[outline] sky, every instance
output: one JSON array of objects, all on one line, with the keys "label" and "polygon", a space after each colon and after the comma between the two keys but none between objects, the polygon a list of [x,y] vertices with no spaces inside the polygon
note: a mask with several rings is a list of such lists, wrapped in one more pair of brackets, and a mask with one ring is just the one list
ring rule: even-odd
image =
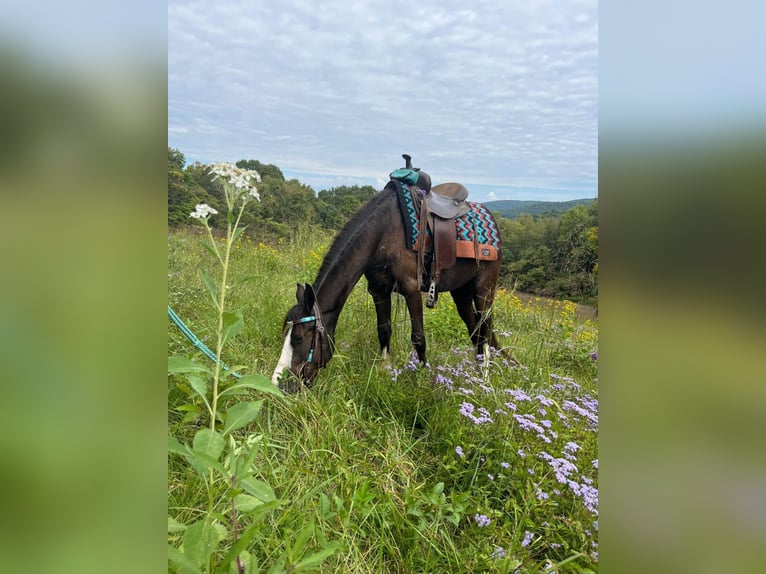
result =
[{"label": "sky", "polygon": [[474,201],[510,199],[560,201],[598,196],[598,10],[596,0],[542,0],[484,1],[422,0],[416,3],[393,0],[351,1],[283,0],[277,2],[199,1],[168,1],[168,145],[183,152],[188,163],[254,159],[279,166],[287,178],[294,178],[318,190],[345,185],[371,185],[381,190],[391,171],[404,165],[403,152],[432,177],[433,184],[456,180],[467,186]]}]

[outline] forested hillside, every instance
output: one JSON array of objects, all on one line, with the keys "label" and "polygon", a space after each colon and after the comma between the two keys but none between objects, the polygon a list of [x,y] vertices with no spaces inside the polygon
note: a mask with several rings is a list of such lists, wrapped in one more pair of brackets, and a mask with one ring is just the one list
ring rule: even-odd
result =
[{"label": "forested hillside", "polygon": [[484,205],[492,212],[508,219],[512,219],[525,214],[534,216],[555,214],[564,212],[579,205],[588,206],[596,202],[596,199],[578,199],[574,200],[558,202],[550,201],[520,200],[501,200],[484,202]]},{"label": "forested hillside", "polygon": [[[572,202],[518,202],[526,205],[525,210],[543,209],[539,215],[525,214],[510,219],[497,205],[509,203],[504,201],[485,203],[496,217],[501,233],[504,263],[501,278],[502,286],[538,295],[568,299],[595,306],[598,293],[598,206],[596,200],[576,200]],[[295,179],[286,180],[279,167],[254,160],[237,161],[237,166],[258,171],[263,181],[258,185],[261,201],[248,203],[241,222],[247,227],[246,234],[267,244],[290,238],[317,226],[330,231],[338,231],[352,215],[378,191],[371,186],[342,186],[318,192]],[[186,165],[185,156],[180,150],[168,147],[168,223],[171,228],[192,225],[190,215],[197,203],[206,203],[220,212],[209,219],[213,228],[225,225],[222,189],[207,171],[208,166],[198,163]]]}]

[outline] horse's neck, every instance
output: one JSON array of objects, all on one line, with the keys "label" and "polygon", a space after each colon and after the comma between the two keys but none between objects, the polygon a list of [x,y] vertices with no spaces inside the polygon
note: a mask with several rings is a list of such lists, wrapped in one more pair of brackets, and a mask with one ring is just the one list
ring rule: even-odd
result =
[{"label": "horse's neck", "polygon": [[329,333],[333,334],[340,314],[347,299],[372,258],[382,237],[382,223],[380,215],[386,208],[379,203],[376,210],[364,210],[348,223],[349,227],[340,233],[331,247],[314,284],[317,300]]},{"label": "horse's neck", "polygon": [[330,334],[333,334],[340,314],[348,298],[364,272],[368,262],[373,254],[377,242],[369,238],[365,238],[356,243],[353,253],[343,253],[339,259],[332,261],[330,265],[324,269],[322,274],[318,276],[314,286],[318,302],[323,318]]}]

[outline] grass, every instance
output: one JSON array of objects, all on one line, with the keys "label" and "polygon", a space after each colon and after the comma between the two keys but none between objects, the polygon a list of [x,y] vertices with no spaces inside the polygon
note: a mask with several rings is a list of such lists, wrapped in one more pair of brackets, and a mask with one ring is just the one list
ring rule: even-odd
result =
[{"label": "grass", "polygon": [[[412,364],[409,320],[403,300],[396,295],[393,308],[392,356],[389,366],[379,363],[374,307],[362,278],[345,306],[336,331],[336,353],[311,390],[283,399],[268,397],[256,422],[237,433],[238,440],[261,444],[255,462],[257,473],[273,488],[282,505],[270,511],[247,549],[251,571],[265,571],[295,547],[301,532],[310,532],[306,548],[320,549],[326,541],[339,542],[341,549],[321,563],[321,572],[597,572],[597,361],[590,355],[597,350],[597,324],[576,318],[573,303],[535,304],[501,289],[495,303],[495,323],[502,345],[521,363],[517,368],[495,354],[482,367],[474,361],[468,336],[449,296],[441,297],[436,309],[425,311],[429,366]],[[313,280],[332,237],[302,234],[288,244],[267,245],[243,237],[232,255],[229,300],[233,309],[244,309],[245,329],[226,347],[224,361],[244,373],[270,374],[281,349],[283,315],[294,301],[295,283]],[[169,234],[168,303],[208,345],[214,329],[212,303],[199,275],[200,268],[215,273],[210,257],[190,231]],[[203,482],[179,457],[169,457],[168,516],[184,524],[197,519],[209,503]],[[204,423],[203,410],[180,378],[171,376],[168,388],[168,432],[187,443]],[[169,353],[208,361],[169,323]],[[171,533],[168,541],[178,546],[180,539]]]}]

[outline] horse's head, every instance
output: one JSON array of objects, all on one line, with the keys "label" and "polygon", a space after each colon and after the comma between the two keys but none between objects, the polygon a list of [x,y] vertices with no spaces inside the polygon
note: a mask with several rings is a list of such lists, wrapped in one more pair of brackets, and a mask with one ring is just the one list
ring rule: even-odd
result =
[{"label": "horse's head", "polygon": [[[327,335],[313,287],[307,284],[298,284],[296,294],[297,303],[288,312],[284,323],[285,337],[281,354],[277,365],[272,376],[272,382],[277,385],[282,374],[286,370],[303,385],[310,386],[314,377],[330,358],[330,349]],[[285,390],[294,391],[300,388],[293,383],[286,384]]]}]

